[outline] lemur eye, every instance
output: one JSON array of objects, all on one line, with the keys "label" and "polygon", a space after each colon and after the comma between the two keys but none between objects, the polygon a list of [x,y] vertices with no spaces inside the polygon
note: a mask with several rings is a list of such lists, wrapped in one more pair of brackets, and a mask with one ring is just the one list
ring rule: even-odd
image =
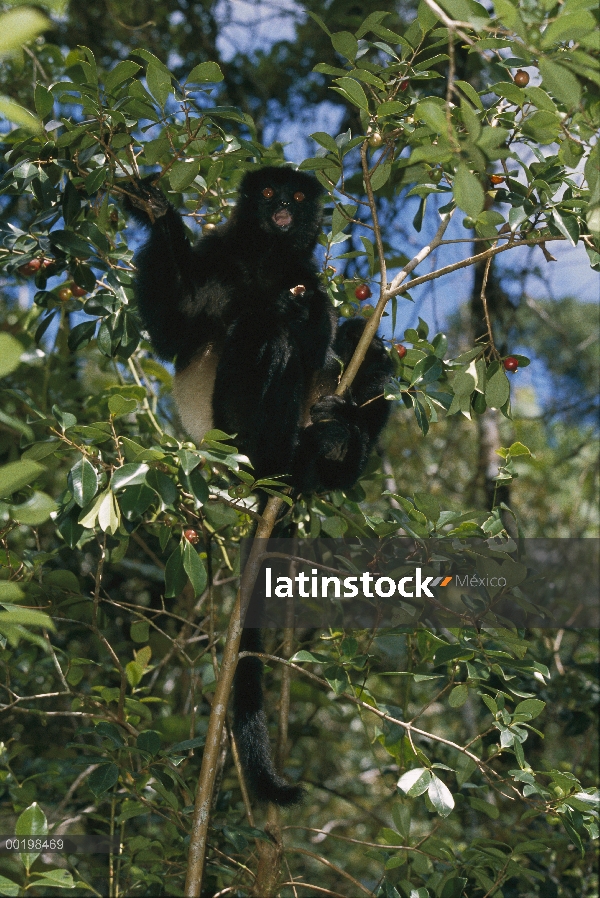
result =
[{"label": "lemur eye", "polygon": [[267,187],[263,189],[262,194],[265,198],[269,199],[273,197],[274,193],[274,192],[273,188]]},{"label": "lemur eye", "polygon": [[301,202],[305,199],[305,195],[301,192],[299,191],[293,194],[294,201]]}]

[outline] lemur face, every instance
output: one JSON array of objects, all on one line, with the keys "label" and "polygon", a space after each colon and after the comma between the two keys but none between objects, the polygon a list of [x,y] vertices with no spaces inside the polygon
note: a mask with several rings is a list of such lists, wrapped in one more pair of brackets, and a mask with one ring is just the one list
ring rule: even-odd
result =
[{"label": "lemur face", "polygon": [[284,168],[270,167],[248,173],[242,182],[238,207],[238,214],[245,219],[253,218],[256,226],[267,233],[293,236],[303,241],[316,239],[321,221],[320,197],[322,193],[320,185],[312,176]]}]

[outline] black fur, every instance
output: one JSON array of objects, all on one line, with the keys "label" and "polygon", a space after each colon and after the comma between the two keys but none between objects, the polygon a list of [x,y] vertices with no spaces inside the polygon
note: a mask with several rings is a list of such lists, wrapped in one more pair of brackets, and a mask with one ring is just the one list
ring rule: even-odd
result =
[{"label": "black fur", "polygon": [[[276,772],[271,755],[266,714],[263,709],[263,694],[262,687],[263,665],[259,658],[246,657],[239,660],[234,682],[233,705],[233,729],[246,779],[254,794],[264,801],[269,801],[282,806],[290,806],[302,800],[305,790],[300,786],[290,785]],[[239,651],[263,652],[263,646],[260,629],[247,628],[243,630]]]},{"label": "black fur", "polygon": [[[128,186],[127,208],[137,221],[151,228],[148,240],[137,257],[137,300],[141,318],[159,357],[175,359],[176,371],[183,371],[201,348],[210,343],[220,356],[213,395],[214,426],[236,436],[236,446],[250,457],[257,477],[285,474],[297,493],[350,488],[360,475],[388,416],[389,404],[379,396],[393,368],[380,340],[375,338],[350,392],[343,397],[333,396],[341,364],[348,364],[364,327],[364,321],[355,319],[336,327],[334,310],[322,286],[312,257],[321,227],[321,186],[312,176],[286,168],[269,167],[247,173],[241,183],[238,203],[229,221],[191,246],[181,217],[150,179]],[[262,665],[257,659],[245,658],[238,664],[234,701],[235,729],[246,775],[258,796],[285,806],[299,800],[302,790],[288,785],[277,776],[270,755],[261,688]],[[247,650],[261,650],[259,631],[245,630],[244,645]],[[300,284],[305,288],[299,296],[290,292]],[[274,193],[269,199],[262,195],[265,187]],[[299,192],[305,196],[301,202],[293,197]]]}]

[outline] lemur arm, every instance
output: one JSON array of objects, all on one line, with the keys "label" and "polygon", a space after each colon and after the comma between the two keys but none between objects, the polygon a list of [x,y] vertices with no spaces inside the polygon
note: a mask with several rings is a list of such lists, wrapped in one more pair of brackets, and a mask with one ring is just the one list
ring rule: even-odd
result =
[{"label": "lemur arm", "polygon": [[166,359],[184,356],[210,336],[209,320],[203,320],[203,308],[207,301],[203,286],[211,274],[210,267],[201,265],[189,241],[182,218],[159,189],[151,184],[148,178],[128,187],[125,204],[132,217],[140,224],[149,228],[149,236],[136,258],[138,270],[136,294],[140,316],[157,354]]}]

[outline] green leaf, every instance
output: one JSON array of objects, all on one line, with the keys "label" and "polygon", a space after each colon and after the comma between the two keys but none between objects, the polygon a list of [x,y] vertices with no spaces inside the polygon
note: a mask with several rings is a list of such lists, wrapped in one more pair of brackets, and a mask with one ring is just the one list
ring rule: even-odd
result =
[{"label": "green leaf", "polygon": [[11,604],[22,599],[24,595],[23,591],[17,583],[0,580],[0,603],[6,603]]},{"label": "green leaf", "polygon": [[449,703],[452,708],[458,708],[464,705],[468,698],[468,687],[464,684],[459,684],[452,689],[449,696]]},{"label": "green leaf", "polygon": [[43,31],[49,27],[50,23],[47,17],[36,9],[28,7],[22,7],[3,12],[0,18],[1,23],[0,36],[0,57],[17,50],[24,44],[31,40]]},{"label": "green leaf", "polygon": [[59,229],[50,232],[49,237],[52,244],[81,259],[89,257],[92,253],[91,248],[87,242],[73,232],[68,230]]},{"label": "green leaf", "polygon": [[443,105],[432,100],[419,101],[415,109],[415,117],[426,124],[437,133],[441,135],[447,135],[449,128]]},{"label": "green leaf", "polygon": [[8,898],[17,898],[21,890],[20,886],[18,884],[2,875],[0,875],[0,895],[5,896]]},{"label": "green leaf", "polygon": [[569,13],[565,12],[548,25],[542,36],[541,43],[541,48],[548,48],[557,43],[575,41],[595,31],[597,26],[595,18],[589,11],[582,10]]},{"label": "green leaf", "polygon": [[31,626],[42,627],[54,631],[55,628],[51,618],[47,615],[34,609],[18,608],[12,608],[4,613],[0,613],[0,631],[9,628],[17,626]]},{"label": "green leaf", "polygon": [[197,552],[189,541],[184,539],[183,552],[183,565],[191,583],[196,597],[200,596],[204,592],[207,582],[207,574],[204,565]]},{"label": "green leaf", "polygon": [[34,461],[27,459],[23,459],[0,467],[0,497],[6,497],[19,490],[33,481],[46,470],[43,466]]},{"label": "green leaf", "polygon": [[392,170],[392,165],[389,161],[379,165],[371,175],[371,185],[373,190],[376,191],[385,185],[389,178]]},{"label": "green leaf", "polygon": [[116,418],[134,412],[137,406],[137,401],[131,398],[127,398],[119,394],[115,394],[108,399],[108,408],[111,415]]},{"label": "green leaf", "polygon": [[453,192],[457,205],[470,216],[474,218],[483,210],[484,204],[484,191],[476,175],[471,172],[464,163],[460,163],[454,178]]},{"label": "green leaf", "polygon": [[147,620],[137,620],[132,623],[130,630],[130,635],[133,642],[140,643],[147,643],[149,636],[149,624]]},{"label": "green leaf", "polygon": [[327,149],[337,156],[339,153],[339,149],[334,138],[325,132],[316,132],[310,135],[310,137],[323,147]]},{"label": "green leaf", "polygon": [[436,498],[425,492],[418,492],[414,493],[415,507],[428,517],[427,518],[434,523],[438,521],[440,514],[440,507]]},{"label": "green leaf", "polygon": [[161,742],[161,738],[159,733],[153,730],[146,730],[139,733],[136,740],[136,745],[139,749],[152,755],[156,755],[160,750]]},{"label": "green leaf", "polygon": [[136,661],[129,661],[125,666],[125,676],[127,677],[127,681],[133,690],[140,683],[145,671],[144,665],[140,664]]},{"label": "green leaf", "polygon": [[89,787],[96,797],[98,797],[111,788],[117,783],[119,775],[118,767],[112,762],[107,764],[102,764],[92,772],[87,781]]},{"label": "green leaf", "polygon": [[512,444],[509,448],[509,452],[512,457],[523,456],[527,456],[531,457],[531,451],[521,442],[517,441]]},{"label": "green leaf", "polygon": [[534,104],[539,109],[551,112],[556,112],[557,108],[556,105],[546,91],[539,87],[535,86],[527,86],[524,90],[528,100]]},{"label": "green leaf", "polygon": [[153,61],[148,65],[146,78],[149,91],[158,102],[161,107],[164,107],[168,97],[172,92],[170,73],[167,73],[164,67],[156,65]]},{"label": "green leaf", "polygon": [[196,159],[181,161],[174,163],[169,173],[169,179],[172,189],[178,191],[183,191],[192,183],[199,173],[200,169],[200,160]]},{"label": "green leaf", "polygon": [[427,356],[418,361],[414,368],[410,383],[411,386],[417,383],[425,384],[434,382],[438,380],[442,373],[442,365],[439,359],[435,356]]},{"label": "green leaf", "polygon": [[586,217],[586,222],[590,232],[598,242],[600,239],[600,205],[594,205],[588,211]]},{"label": "green leaf", "polygon": [[118,530],[120,523],[120,514],[115,495],[111,490],[107,490],[103,495],[101,503],[99,505],[97,514],[98,524],[103,531],[112,535]]},{"label": "green leaf", "polygon": [[40,491],[36,491],[24,503],[9,506],[9,512],[12,518],[19,523],[31,526],[37,526],[43,523],[49,519],[50,515],[56,511],[58,507],[54,500],[46,493]]},{"label": "green leaf", "polygon": [[470,396],[476,386],[476,379],[474,375],[466,371],[459,371],[452,382],[452,388],[455,395],[461,397],[466,396]]},{"label": "green leaf", "polygon": [[424,768],[416,768],[408,771],[400,777],[397,783],[397,787],[410,797],[417,797],[427,791],[431,781],[432,775],[431,770]]},{"label": "green leaf", "polygon": [[45,87],[39,83],[35,85],[34,100],[36,110],[41,119],[43,119],[52,112],[54,103],[54,98],[51,92]]},{"label": "green leaf", "polygon": [[469,803],[471,807],[484,813],[489,817],[494,820],[498,819],[500,811],[497,806],[476,797],[469,797]]},{"label": "green leaf", "polygon": [[315,13],[311,11],[308,11],[308,15],[313,19],[326,34],[331,37],[331,33],[327,27],[322,19]]},{"label": "green leaf", "polygon": [[[46,817],[43,811],[36,802],[35,802],[22,812],[17,820],[15,827],[15,835],[23,837],[36,837],[46,835],[48,830]],[[31,866],[40,853],[38,850],[37,852],[20,852],[20,857],[28,874]]]},{"label": "green leaf", "polygon": [[469,22],[477,28],[484,27],[489,24],[489,14],[485,7],[474,0],[444,0],[441,4],[454,20],[459,21],[465,21]]},{"label": "green leaf", "polygon": [[453,809],[455,804],[452,794],[448,788],[439,778],[432,774],[430,783],[427,791],[430,801],[440,816],[445,817],[449,815]]},{"label": "green leaf", "polygon": [[323,675],[336,695],[341,695],[344,691],[348,683],[347,676],[343,667],[337,665],[333,665],[323,670]]},{"label": "green leaf", "polygon": [[4,118],[36,134],[44,134],[41,122],[33,114],[10,98],[0,94],[0,119]]},{"label": "green leaf", "polygon": [[75,883],[72,875],[68,870],[62,869],[54,869],[40,873],[32,873],[36,878],[31,880],[34,887],[40,887],[45,886],[49,888],[54,888],[71,889],[75,888]]},{"label": "green leaf", "polygon": [[186,585],[187,579],[187,575],[183,563],[183,547],[181,542],[172,553],[167,561],[165,569],[165,598],[174,598],[180,594]]},{"label": "green leaf", "polygon": [[484,107],[480,97],[476,90],[467,82],[460,80],[455,81],[455,86],[459,87],[461,91],[465,94],[478,109],[483,110]]},{"label": "green leaf", "polygon": [[369,110],[368,102],[362,86],[355,80],[348,77],[335,79],[341,93],[346,96],[353,104],[367,112]]},{"label": "green leaf", "polygon": [[129,78],[133,77],[141,68],[139,64],[129,60],[125,60],[120,62],[106,75],[104,84],[106,92],[110,93],[120,84]]},{"label": "green leaf", "polygon": [[69,485],[75,502],[82,508],[91,502],[96,492],[98,485],[98,478],[96,470],[89,460],[83,456],[73,467],[69,475]]},{"label": "green leaf", "polygon": [[579,240],[579,229],[576,218],[571,215],[559,212],[557,208],[552,208],[552,218],[557,228],[566,238],[574,248]]},{"label": "green leaf", "polygon": [[527,699],[517,704],[514,713],[517,714],[522,713],[530,715],[530,719],[533,719],[540,715],[547,703],[538,699]]},{"label": "green leaf", "polygon": [[216,62],[208,61],[196,65],[189,74],[186,80],[185,84],[196,83],[217,83],[223,81],[224,77],[220,67]]},{"label": "green leaf", "polygon": [[510,394],[510,387],[508,379],[504,370],[500,368],[490,379],[486,384],[485,393],[485,400],[489,408],[501,408],[509,398]]},{"label": "green leaf", "polygon": [[306,650],[299,650],[290,660],[293,662],[302,662],[304,661],[320,663],[329,663],[332,658],[318,653],[310,652]]},{"label": "green leaf", "polygon": [[563,102],[566,106],[571,107],[577,106],[581,99],[581,88],[577,79],[573,73],[565,67],[546,58],[540,58],[538,63],[544,86],[558,99]]},{"label": "green leaf", "polygon": [[21,356],[24,350],[22,344],[9,333],[2,332],[0,335],[0,377],[4,377],[16,369],[20,363]]},{"label": "green leaf", "polygon": [[358,52],[358,42],[355,36],[349,32],[345,31],[341,31],[331,35],[331,41],[336,52],[353,62]]},{"label": "green leaf", "polygon": [[155,468],[151,468],[146,475],[146,484],[155,490],[166,506],[172,506],[177,499],[179,494],[176,486],[171,478],[163,472]]},{"label": "green leaf", "polygon": [[379,25],[384,18],[390,14],[389,12],[380,11],[376,11],[368,15],[356,32],[356,38],[359,39],[369,32],[373,25]]},{"label": "green leaf", "polygon": [[114,491],[130,486],[142,484],[146,482],[146,476],[149,470],[149,466],[144,463],[127,463],[115,470],[111,480],[111,489]]},{"label": "green leaf", "polygon": [[[182,741],[173,745],[166,750],[166,754],[170,755],[186,753],[194,748],[203,746],[206,740],[204,736],[194,738]],[[203,680],[206,685],[206,674],[203,674]]]},{"label": "green leaf", "polygon": [[511,81],[506,82],[499,82],[491,87],[490,91],[498,95],[507,99],[512,103],[520,107],[524,104],[526,97],[522,89]]}]

